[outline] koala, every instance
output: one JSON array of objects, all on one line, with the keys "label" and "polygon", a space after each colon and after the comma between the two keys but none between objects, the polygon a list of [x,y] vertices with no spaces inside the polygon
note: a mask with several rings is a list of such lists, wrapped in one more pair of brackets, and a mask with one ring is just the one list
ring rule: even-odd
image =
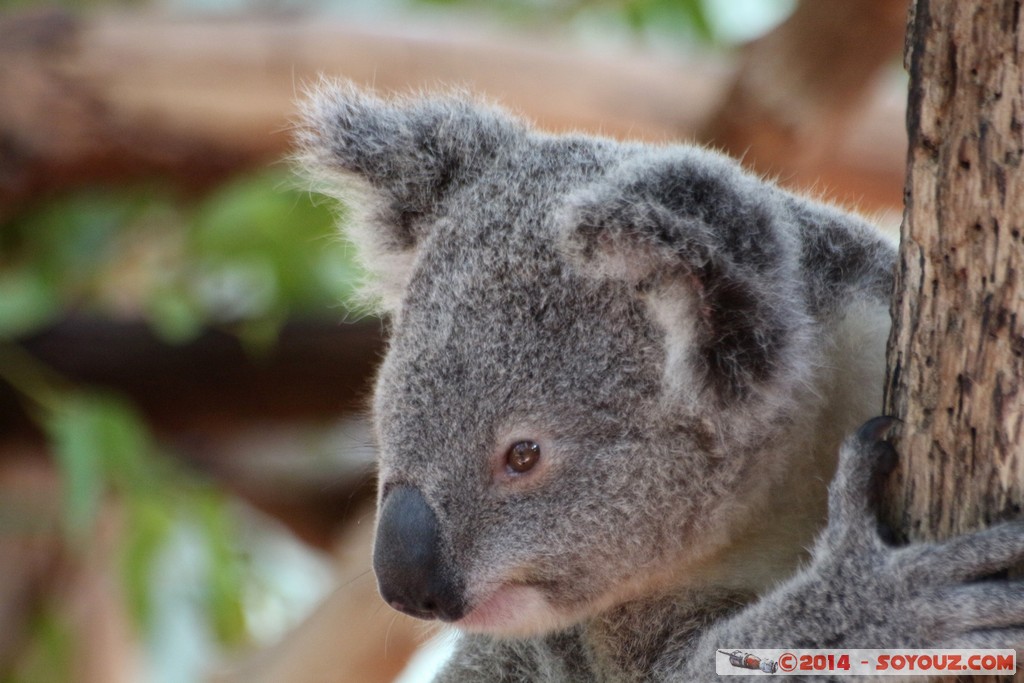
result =
[{"label": "koala", "polygon": [[321,191],[340,197],[350,210],[346,227],[369,274],[362,291],[390,321],[389,345],[377,377],[372,407],[379,450],[378,518],[373,561],[381,596],[393,609],[452,625],[463,635],[440,681],[699,681],[715,679],[715,649],[726,647],[828,647],[965,646],[1013,647],[1024,642],[1024,587],[1007,581],[974,582],[1024,558],[1024,528],[1016,522],[944,543],[895,547],[883,541],[873,515],[873,492],[894,461],[884,418],[863,423],[880,407],[896,247],[863,219],[779,188],[717,153],[693,146],[651,146],[577,134],[547,135],[501,109],[459,93],[384,99],[346,83],[324,84],[306,102],[298,132],[301,162]]}]

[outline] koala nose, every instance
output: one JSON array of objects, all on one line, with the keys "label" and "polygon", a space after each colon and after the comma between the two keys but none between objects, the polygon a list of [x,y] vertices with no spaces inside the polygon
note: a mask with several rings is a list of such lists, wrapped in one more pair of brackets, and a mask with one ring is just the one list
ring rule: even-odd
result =
[{"label": "koala nose", "polygon": [[380,512],[374,550],[373,564],[381,595],[393,608],[415,617],[427,619],[437,618],[453,622],[465,615],[459,582],[445,560],[437,517],[419,490],[410,486],[400,486],[386,493]]}]

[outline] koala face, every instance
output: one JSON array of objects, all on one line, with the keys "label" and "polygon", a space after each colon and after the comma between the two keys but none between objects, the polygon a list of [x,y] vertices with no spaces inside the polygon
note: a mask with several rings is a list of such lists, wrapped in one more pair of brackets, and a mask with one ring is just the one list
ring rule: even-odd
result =
[{"label": "koala face", "polygon": [[350,230],[369,267],[383,281],[374,290],[393,319],[393,334],[375,386],[374,414],[379,446],[379,518],[374,563],[382,596],[395,608],[418,617],[443,619],[466,630],[527,635],[563,627],[648,591],[704,552],[701,539],[727,502],[751,486],[759,444],[769,440],[805,370],[800,363],[807,317],[796,285],[794,236],[785,221],[785,201],[721,157],[690,148],[659,149],[589,138],[541,136],[499,111],[456,97],[387,102],[342,85],[312,99],[301,134],[306,164],[356,193],[363,213]]},{"label": "koala face", "polygon": [[[396,526],[395,543],[377,542],[376,566],[384,597],[410,614],[436,614],[471,629],[522,632],[568,622],[636,574],[637,568],[656,563],[662,546],[648,542],[663,511],[621,499],[624,490],[640,496],[649,472],[650,436],[656,426],[664,353],[658,329],[647,318],[640,302],[616,285],[597,286],[573,273],[545,241],[536,240],[534,230],[550,231],[548,201],[531,202],[517,226],[506,223],[513,208],[491,198],[486,203],[466,202],[466,215],[449,215],[453,233],[424,243],[401,306],[401,318],[378,378],[374,409],[380,442],[381,534]],[[402,558],[406,538],[436,538],[432,546]],[[475,240],[453,226],[493,225],[490,239]],[[521,200],[530,188],[510,187],[504,201]],[[434,578],[422,572],[421,551],[437,569]],[[620,539],[608,533],[609,524],[636,532]],[[682,479],[691,463],[669,460]],[[410,507],[419,509],[418,522],[405,526]],[[437,590],[415,591],[421,581],[436,582]]]}]

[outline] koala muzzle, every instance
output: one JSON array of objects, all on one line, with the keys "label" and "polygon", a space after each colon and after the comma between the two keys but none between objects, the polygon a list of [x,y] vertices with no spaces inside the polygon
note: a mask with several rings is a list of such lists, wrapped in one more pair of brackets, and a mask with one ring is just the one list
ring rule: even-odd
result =
[{"label": "koala muzzle", "polygon": [[419,490],[410,486],[401,486],[391,490],[386,494],[380,511],[374,551],[373,564],[381,596],[395,609],[415,617],[426,619],[438,618],[447,621],[456,621],[464,615],[465,609],[460,583],[446,561],[437,517]]}]

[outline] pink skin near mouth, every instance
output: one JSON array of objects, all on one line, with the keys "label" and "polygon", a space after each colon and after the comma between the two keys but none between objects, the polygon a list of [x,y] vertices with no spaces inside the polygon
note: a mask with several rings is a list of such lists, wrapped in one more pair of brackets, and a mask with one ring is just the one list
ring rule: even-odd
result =
[{"label": "pink skin near mouth", "polygon": [[529,635],[543,629],[544,625],[557,619],[544,597],[536,588],[520,585],[501,585],[487,595],[465,616],[452,625],[466,632],[502,635]]}]

